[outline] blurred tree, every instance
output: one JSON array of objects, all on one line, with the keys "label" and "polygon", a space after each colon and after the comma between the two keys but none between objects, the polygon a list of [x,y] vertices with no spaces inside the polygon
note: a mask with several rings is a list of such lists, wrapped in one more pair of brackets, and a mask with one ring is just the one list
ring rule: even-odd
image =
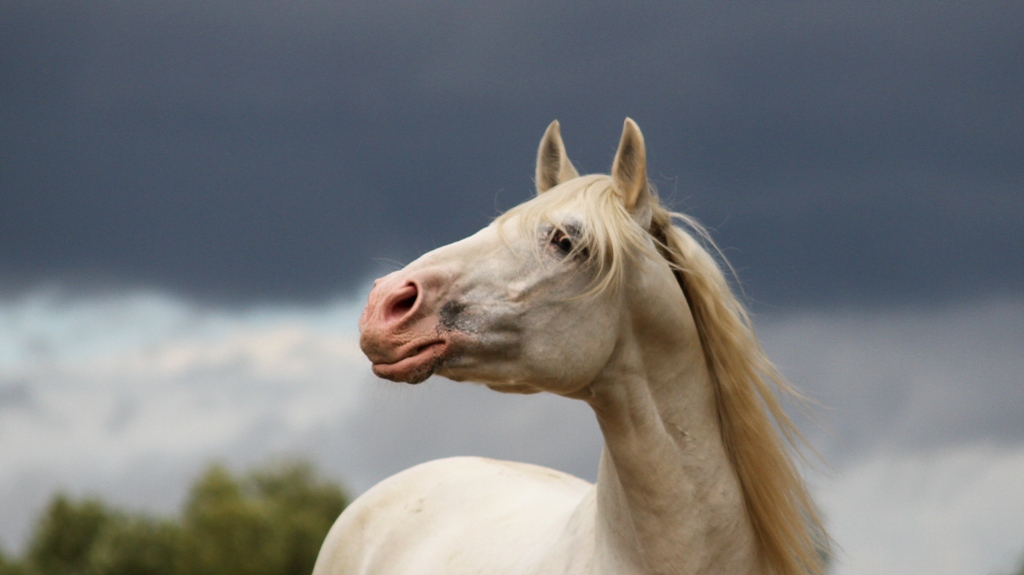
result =
[{"label": "blurred tree", "polygon": [[42,575],[75,575],[87,573],[89,554],[94,543],[102,530],[111,520],[111,514],[99,500],[87,499],[78,503],[71,502],[64,494],[58,494],[46,509],[37,526],[28,551],[28,559],[31,566]]},{"label": "blurred tree", "polygon": [[278,526],[273,524],[268,509],[257,500],[246,496],[240,483],[222,466],[212,466],[193,487],[184,512],[184,527],[189,540],[190,571],[197,574],[242,575],[260,575],[280,572],[283,552]]},{"label": "blurred tree", "polygon": [[0,548],[0,575],[26,575],[26,571],[24,567],[21,563],[14,561],[7,557],[2,548]]},{"label": "blurred tree", "polygon": [[270,470],[258,470],[250,474],[249,481],[257,494],[266,504],[273,523],[278,526],[282,549],[282,567],[279,573],[287,575],[307,575],[311,572],[321,545],[329,529],[348,503],[347,497],[339,486],[318,479],[311,465],[305,463],[295,463]]},{"label": "blurred tree", "polygon": [[191,572],[230,575],[308,575],[311,571],[321,544],[330,527],[348,502],[339,486],[318,480],[309,464],[296,463],[252,472],[242,480],[235,480],[224,467],[212,465],[194,486],[185,508],[184,526],[193,550]]},{"label": "blurred tree", "polygon": [[89,575],[173,575],[186,572],[184,562],[185,553],[183,533],[181,527],[171,522],[158,520],[143,516],[132,517],[119,516],[108,522],[94,542],[88,557]]},{"label": "blurred tree", "polygon": [[339,485],[320,479],[309,464],[294,463],[263,468],[237,478],[221,465],[211,465],[193,485],[179,522],[112,511],[96,499],[75,502],[59,493],[45,510],[30,541],[25,562],[17,564],[0,552],[0,575],[309,575],[328,529],[347,504],[347,499]]}]

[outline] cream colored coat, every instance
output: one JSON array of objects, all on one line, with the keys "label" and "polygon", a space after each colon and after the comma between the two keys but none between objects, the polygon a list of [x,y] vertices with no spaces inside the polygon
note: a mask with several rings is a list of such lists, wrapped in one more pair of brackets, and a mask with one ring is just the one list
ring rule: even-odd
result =
[{"label": "cream colored coat", "polygon": [[[611,176],[578,177],[565,153],[557,121],[548,128],[538,152],[536,197],[469,238],[431,252],[376,283],[360,323],[362,346],[380,377],[416,384],[434,374],[514,393],[550,392],[589,403],[606,440],[596,485],[557,471],[531,465],[467,457],[432,461],[400,473],[375,486],[347,508],[328,534],[313,575],[433,574],[576,575],[797,573],[818,568],[808,527],[816,522],[811,505],[772,424],[773,415],[783,430],[792,429],[773,398],[757,400],[766,388],[756,372],[765,369],[746,319],[711,259],[691,237],[672,225],[647,184],[645,147],[639,128],[627,119]],[[732,368],[724,364],[749,346],[749,365]],[[765,524],[777,525],[780,533],[766,533]]]}]

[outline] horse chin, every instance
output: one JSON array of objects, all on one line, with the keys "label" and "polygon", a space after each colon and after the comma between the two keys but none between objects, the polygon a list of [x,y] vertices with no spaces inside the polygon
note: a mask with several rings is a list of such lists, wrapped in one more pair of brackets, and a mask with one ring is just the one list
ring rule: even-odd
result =
[{"label": "horse chin", "polygon": [[445,359],[445,353],[448,347],[446,342],[436,342],[420,349],[413,355],[392,363],[377,363],[372,366],[373,373],[379,377],[392,381],[413,384],[421,383],[430,377]]}]

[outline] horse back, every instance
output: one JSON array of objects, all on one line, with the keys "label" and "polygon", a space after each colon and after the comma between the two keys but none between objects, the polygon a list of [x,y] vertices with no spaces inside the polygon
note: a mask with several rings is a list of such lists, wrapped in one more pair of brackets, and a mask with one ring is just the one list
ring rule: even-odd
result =
[{"label": "horse back", "polygon": [[594,489],[591,484],[567,474],[539,466],[473,457],[458,457],[433,461],[408,469],[385,480],[369,490],[346,509],[329,532],[316,563],[313,575],[449,574],[493,572],[496,565],[504,565],[503,573],[534,571],[557,546],[580,503]]}]

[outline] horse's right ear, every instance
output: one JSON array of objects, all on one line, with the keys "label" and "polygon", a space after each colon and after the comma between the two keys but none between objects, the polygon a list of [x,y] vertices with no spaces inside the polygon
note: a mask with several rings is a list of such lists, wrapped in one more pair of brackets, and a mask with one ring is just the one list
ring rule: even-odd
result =
[{"label": "horse's right ear", "polygon": [[559,184],[579,176],[567,156],[561,135],[559,122],[555,120],[548,127],[542,139],[538,150],[536,170],[536,188],[538,194],[543,193]]}]

